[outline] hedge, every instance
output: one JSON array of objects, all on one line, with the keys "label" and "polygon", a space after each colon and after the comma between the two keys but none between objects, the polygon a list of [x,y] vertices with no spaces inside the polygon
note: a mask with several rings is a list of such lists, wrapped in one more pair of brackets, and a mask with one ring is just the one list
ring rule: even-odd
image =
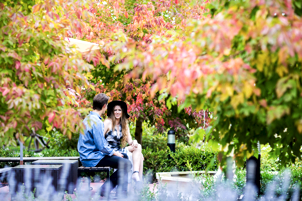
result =
[{"label": "hedge", "polygon": [[[217,170],[217,166],[216,157],[214,153],[203,151],[197,148],[193,147],[185,147],[180,149],[176,149],[176,153],[170,152],[168,148],[155,151],[148,147],[145,149],[143,149],[144,161],[144,173],[150,172],[154,173],[159,172],[182,171],[186,171],[195,170],[193,171],[205,170],[208,164],[213,164],[208,170]],[[30,157],[37,156],[44,157],[67,156],[79,156],[78,151],[71,149],[64,150],[48,149],[44,149],[42,152],[38,153],[24,151],[24,156]],[[0,157],[20,157],[20,153],[18,149],[0,149]],[[7,165],[12,166],[18,165],[18,163],[6,163]],[[0,163],[0,167],[4,167],[5,163]]]},{"label": "hedge", "polygon": [[211,164],[207,170],[217,170],[217,166],[216,155],[210,152],[204,151],[194,147],[186,147],[181,149],[176,149],[175,153],[170,152],[168,148],[166,149],[158,150],[154,152],[149,148],[143,149],[143,154],[145,159],[144,162],[144,171],[150,171],[154,173],[159,172],[182,171],[197,171],[206,170],[207,165]]}]

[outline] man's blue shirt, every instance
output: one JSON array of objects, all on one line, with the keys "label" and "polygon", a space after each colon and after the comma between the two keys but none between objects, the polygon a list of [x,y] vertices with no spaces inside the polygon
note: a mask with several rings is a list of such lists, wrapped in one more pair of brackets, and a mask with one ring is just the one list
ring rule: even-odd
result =
[{"label": "man's blue shirt", "polygon": [[94,112],[90,112],[90,114],[85,118],[83,122],[85,126],[84,134],[81,133],[79,137],[78,146],[77,144],[78,151],[80,155],[80,160],[84,167],[95,167],[100,161],[102,159],[107,155],[112,156],[114,152],[114,150],[109,147],[109,145],[104,136],[104,125],[98,113]]}]

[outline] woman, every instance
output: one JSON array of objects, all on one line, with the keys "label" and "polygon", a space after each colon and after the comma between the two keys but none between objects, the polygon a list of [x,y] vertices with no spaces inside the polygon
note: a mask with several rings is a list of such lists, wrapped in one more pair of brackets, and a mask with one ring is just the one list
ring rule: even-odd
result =
[{"label": "woman", "polygon": [[[107,114],[108,118],[104,122],[104,128],[105,138],[108,142],[111,148],[122,153],[127,153],[127,150],[132,153],[133,165],[133,170],[132,179],[135,181],[141,181],[143,172],[143,156],[141,150],[141,146],[136,140],[132,140],[128,123],[129,114],[127,112],[127,104],[122,101],[113,101],[108,104]],[[127,142],[130,146],[126,147]]]}]

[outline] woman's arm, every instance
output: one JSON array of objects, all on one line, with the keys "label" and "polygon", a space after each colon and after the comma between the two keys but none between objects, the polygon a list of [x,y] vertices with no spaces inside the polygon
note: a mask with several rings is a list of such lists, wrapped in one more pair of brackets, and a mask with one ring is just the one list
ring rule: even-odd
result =
[{"label": "woman's arm", "polygon": [[129,145],[132,145],[133,141],[130,133],[129,123],[127,126],[127,136],[128,134],[127,140]]},{"label": "woman's arm", "polygon": [[128,129],[127,127],[128,135],[128,139],[127,137],[128,143],[128,144],[134,148],[137,148],[138,144],[136,140],[134,139],[133,141],[130,133],[130,130],[129,125],[127,125]]},{"label": "woman's arm", "polygon": [[112,122],[111,119],[106,119],[104,122],[104,137],[106,133],[110,130],[112,126]]}]

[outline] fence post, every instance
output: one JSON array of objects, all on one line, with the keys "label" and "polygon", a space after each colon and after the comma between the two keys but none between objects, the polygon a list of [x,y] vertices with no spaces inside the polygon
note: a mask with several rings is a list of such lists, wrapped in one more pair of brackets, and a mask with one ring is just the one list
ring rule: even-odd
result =
[{"label": "fence post", "polygon": [[23,142],[22,144],[21,140],[19,140],[20,148],[20,165],[21,165],[25,164],[23,162]]}]

